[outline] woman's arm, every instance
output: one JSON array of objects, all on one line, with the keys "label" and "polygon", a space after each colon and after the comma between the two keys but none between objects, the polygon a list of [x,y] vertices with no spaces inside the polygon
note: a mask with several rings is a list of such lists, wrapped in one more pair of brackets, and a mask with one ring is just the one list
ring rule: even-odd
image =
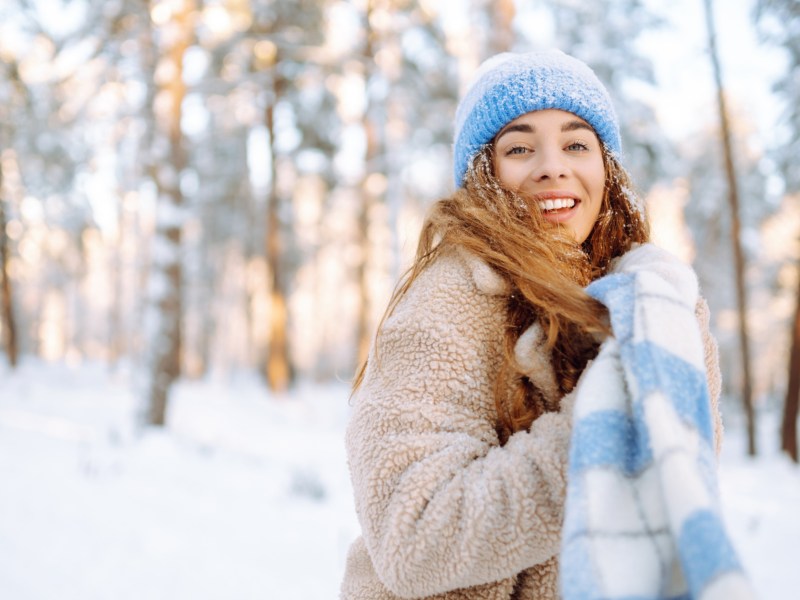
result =
[{"label": "woman's arm", "polygon": [[464,261],[454,254],[444,254],[420,276],[383,327],[364,380],[355,397],[354,411],[347,435],[347,447],[358,512],[365,542],[378,576],[393,593],[406,597],[419,597],[507,578],[534,564],[544,562],[558,552],[565,491],[565,474],[570,431],[568,411],[544,415],[534,422],[529,432],[518,432],[501,448],[497,442],[493,387],[502,352],[504,314],[502,297],[479,292]]}]

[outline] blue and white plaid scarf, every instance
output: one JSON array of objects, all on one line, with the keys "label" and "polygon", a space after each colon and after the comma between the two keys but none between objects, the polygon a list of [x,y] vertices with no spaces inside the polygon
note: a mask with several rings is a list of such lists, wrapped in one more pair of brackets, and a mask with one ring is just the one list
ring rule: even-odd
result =
[{"label": "blue and white plaid scarf", "polygon": [[666,599],[734,600],[755,598],[723,524],[719,505],[712,422],[701,335],[694,311],[699,289],[692,270],[667,253],[651,245],[643,245],[627,253],[618,263],[613,273],[593,282],[586,291],[608,308],[614,337],[605,340],[596,359],[587,367],[576,389],[560,572],[563,599],[645,600]]}]

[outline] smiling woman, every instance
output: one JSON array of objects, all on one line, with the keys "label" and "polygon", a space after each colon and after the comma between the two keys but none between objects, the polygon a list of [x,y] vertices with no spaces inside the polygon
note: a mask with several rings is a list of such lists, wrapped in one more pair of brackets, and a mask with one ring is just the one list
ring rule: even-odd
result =
[{"label": "smiling woman", "polygon": [[[523,600],[590,597],[582,589],[606,598],[696,595],[682,576],[664,507],[650,471],[669,460],[647,461],[663,446],[629,445],[630,440],[656,440],[705,465],[713,463],[721,429],[718,409],[719,378],[715,344],[708,331],[707,310],[690,269],[648,243],[648,223],[619,160],[621,145],[616,116],[605,88],[586,65],[558,51],[494,56],[481,67],[456,112],[454,155],[455,193],[434,204],[423,226],[415,262],[395,292],[355,386],[346,445],[362,535],[351,548],[341,597],[352,600],[410,598]],[[667,354],[646,353],[639,371],[625,371],[617,344],[634,338],[685,357],[691,368],[673,376]],[[659,504],[626,510],[610,529],[604,528],[605,506],[637,507],[631,487],[641,473],[647,473],[642,489]],[[666,435],[657,424],[673,420],[675,410],[689,414],[686,437],[678,425]],[[668,310],[664,324],[621,321],[619,315],[652,315]],[[677,407],[664,403],[671,389],[688,382]],[[569,499],[583,498],[591,489],[592,514]],[[681,496],[678,505],[707,508],[700,499]],[[713,573],[716,581],[737,570],[726,563]],[[685,575],[694,587],[709,582],[689,571]],[[659,516],[650,523],[635,522],[642,514]],[[586,427],[583,415],[602,416]],[[618,381],[622,373],[639,373],[630,380]],[[652,404],[661,416],[648,422]],[[655,388],[649,370],[662,375]],[[702,523],[719,523],[702,511]],[[646,431],[628,434],[642,423]],[[599,524],[588,517],[604,514]],[[696,476],[693,463],[684,472]]]}]

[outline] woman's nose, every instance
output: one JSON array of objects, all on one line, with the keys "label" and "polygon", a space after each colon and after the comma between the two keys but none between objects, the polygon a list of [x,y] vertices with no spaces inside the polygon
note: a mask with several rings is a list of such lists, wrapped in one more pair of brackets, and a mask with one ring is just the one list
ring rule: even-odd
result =
[{"label": "woman's nose", "polygon": [[531,177],[536,181],[551,179],[556,179],[565,175],[567,171],[567,165],[560,153],[556,150],[547,150],[538,152],[538,160],[534,161]]}]

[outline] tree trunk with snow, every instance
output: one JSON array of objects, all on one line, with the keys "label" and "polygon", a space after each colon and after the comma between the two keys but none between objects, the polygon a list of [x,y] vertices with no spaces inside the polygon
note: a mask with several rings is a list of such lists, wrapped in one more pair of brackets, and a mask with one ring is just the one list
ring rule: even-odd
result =
[{"label": "tree trunk with snow", "polygon": [[181,127],[182,105],[186,92],[183,76],[183,62],[185,51],[190,45],[193,34],[192,21],[194,7],[191,2],[184,2],[181,11],[174,13],[164,30],[163,54],[156,69],[156,84],[158,88],[154,104],[154,109],[157,128],[155,139],[153,176],[158,190],[158,199],[150,280],[152,326],[149,343],[149,384],[147,392],[148,408],[147,423],[159,426],[164,425],[170,389],[180,373],[182,334],[182,283],[181,238],[184,208],[179,176],[187,163]]},{"label": "tree trunk with snow", "polygon": [[717,96],[726,170],[728,181],[728,194],[732,225],[731,238],[734,253],[738,310],[739,316],[739,330],[742,372],[743,377],[742,390],[742,400],[747,422],[748,444],[748,454],[752,456],[756,455],[755,418],[752,397],[752,384],[747,317],[747,302],[745,286],[745,278],[746,266],[741,244],[739,199],[736,173],[734,165],[731,137],[717,48],[711,0],[705,0],[705,6],[710,52],[717,91]]},{"label": "tree trunk with snow", "polygon": [[782,450],[788,453],[794,462],[798,462],[797,423],[800,400],[800,272],[798,278],[797,301],[791,334],[791,343],[788,380],[784,406],[782,426]]},{"label": "tree trunk with snow", "polygon": [[375,79],[381,75],[375,62],[375,56],[379,33],[371,24],[375,1],[371,0],[366,4],[365,23],[365,40],[362,55],[362,62],[366,93],[366,103],[363,116],[363,126],[366,142],[364,177],[358,191],[361,201],[358,214],[357,232],[360,237],[361,255],[356,272],[357,283],[359,291],[359,310],[356,327],[357,363],[362,365],[367,357],[372,338],[370,279],[369,269],[372,250],[369,232],[373,207],[383,201],[382,196],[385,191],[374,185],[375,179],[370,177],[374,173],[378,174],[384,149],[382,124],[375,113],[382,102],[372,97],[380,86],[375,85]]},{"label": "tree trunk with snow", "polygon": [[126,236],[126,223],[124,202],[120,193],[118,203],[117,234],[110,261],[111,295],[111,301],[109,306],[108,355],[109,364],[114,368],[126,351],[124,330],[123,297],[123,281],[125,269],[124,253]]},{"label": "tree trunk with snow", "polygon": [[292,383],[294,372],[291,362],[288,329],[288,275],[285,263],[285,241],[281,218],[281,214],[284,203],[278,183],[279,172],[275,144],[275,107],[283,95],[287,82],[281,77],[276,66],[273,66],[273,93],[265,109],[264,119],[269,137],[271,172],[266,211],[265,250],[270,289],[269,296],[269,335],[266,360],[264,365],[266,381],[270,390],[280,392],[286,391]]},{"label": "tree trunk with snow", "polygon": [[490,39],[489,45],[492,54],[511,51],[514,42],[513,21],[516,12],[515,5],[513,0],[496,0],[489,3],[488,7],[491,12],[490,18],[491,26],[489,33]]},{"label": "tree trunk with snow", "polygon": [[2,309],[2,327],[4,334],[6,351],[9,363],[12,368],[16,367],[18,360],[18,351],[17,328],[14,314],[12,288],[9,270],[10,258],[10,241],[7,232],[7,220],[5,208],[6,199],[3,190],[3,171],[2,162],[0,162],[0,305]]},{"label": "tree trunk with snow", "polygon": [[[800,150],[800,37],[797,33],[800,22],[797,0],[758,0],[755,9],[756,18],[763,24],[762,38],[783,49],[788,60],[786,68],[774,83],[774,88],[785,101],[786,110],[782,118],[782,128],[786,130],[783,141],[773,154],[783,175],[787,194],[797,194],[800,190],[800,172],[797,168],[797,157]],[[800,399],[800,278],[797,283],[796,306],[790,337],[789,372],[784,406],[781,436],[781,447],[798,463],[797,423]],[[782,26],[775,27],[776,22]],[[799,268],[800,262],[795,259]]]}]

